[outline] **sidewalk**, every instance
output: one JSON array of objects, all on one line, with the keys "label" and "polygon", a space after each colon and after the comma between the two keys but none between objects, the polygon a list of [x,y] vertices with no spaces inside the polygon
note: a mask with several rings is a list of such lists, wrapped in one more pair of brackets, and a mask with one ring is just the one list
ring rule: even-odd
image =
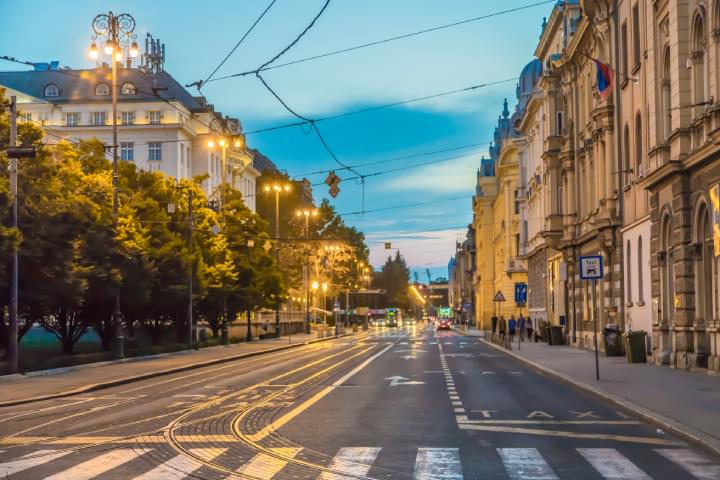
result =
[{"label": "sidewalk", "polygon": [[484,343],[515,357],[565,381],[630,410],[668,431],[679,434],[686,438],[702,444],[720,455],[720,377],[694,372],[672,369],[647,363],[629,364],[624,357],[606,357],[601,351],[599,359],[600,381],[596,381],[594,352],[567,346],[549,346],[544,343],[523,342],[519,350],[516,341],[512,346],[512,352],[481,339]]},{"label": "sidewalk", "polygon": [[0,376],[0,407],[20,404],[35,401],[68,396],[74,394],[87,392],[171,373],[198,368],[258,354],[300,346],[312,342],[325,340],[333,337],[317,340],[315,334],[295,334],[290,337],[285,337],[255,341],[248,343],[243,342],[231,345],[204,348],[196,351],[183,351],[146,357],[136,357],[113,361],[94,363],[58,369],[33,372],[26,375],[12,375]]}]

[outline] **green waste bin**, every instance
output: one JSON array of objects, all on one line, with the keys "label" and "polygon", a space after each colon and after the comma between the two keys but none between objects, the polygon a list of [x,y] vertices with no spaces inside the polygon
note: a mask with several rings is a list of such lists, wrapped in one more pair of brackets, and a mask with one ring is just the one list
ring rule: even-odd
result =
[{"label": "green waste bin", "polygon": [[646,331],[630,331],[624,333],[624,337],[626,352],[626,356],[629,363],[646,363]]},{"label": "green waste bin", "polygon": [[550,345],[564,345],[563,332],[563,326],[550,326],[549,331]]}]

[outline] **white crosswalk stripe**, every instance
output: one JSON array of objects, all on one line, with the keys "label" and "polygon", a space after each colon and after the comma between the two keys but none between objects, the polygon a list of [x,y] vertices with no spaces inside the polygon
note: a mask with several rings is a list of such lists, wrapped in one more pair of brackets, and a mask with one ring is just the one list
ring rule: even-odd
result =
[{"label": "white crosswalk stripe", "polygon": [[497,450],[504,465],[507,474],[510,480],[554,480],[558,479],[555,473],[536,448],[498,448]]},{"label": "white crosswalk stripe", "polygon": [[[288,461],[263,453],[256,455],[246,464],[237,470],[239,474],[255,479],[270,480],[287,465]],[[293,458],[303,449],[299,448],[271,448],[270,451],[274,454],[288,458]]]},{"label": "white crosswalk stripe", "polygon": [[146,449],[126,448],[122,448],[108,452],[51,476],[44,480],[88,480],[99,477],[105,473],[130,461],[148,452]]},{"label": "white crosswalk stripe", "polygon": [[459,455],[459,450],[456,448],[419,448],[417,453],[413,478],[416,480],[463,480],[462,468]]},{"label": "white crosswalk stripe", "polygon": [[[179,480],[185,478],[203,466],[201,462],[183,455],[178,455],[170,460],[134,478],[134,480]],[[190,453],[197,456],[206,461],[211,461],[218,456],[228,450],[224,448],[222,449],[190,449]]]},{"label": "white crosswalk stripe", "polygon": [[[365,447],[348,447],[346,448],[341,448],[328,466],[330,470],[358,476],[365,476],[374,462],[380,452],[381,448]],[[319,480],[343,480],[351,477],[331,472],[324,472],[319,476]]]},{"label": "white crosswalk stripe", "polygon": [[710,459],[703,455],[692,450],[686,449],[656,449],[655,451],[678,465],[700,480],[715,480],[720,479],[720,464],[715,463]]},{"label": "white crosswalk stripe", "polygon": [[594,467],[596,471],[606,479],[611,480],[650,480],[649,476],[628,459],[615,449],[609,448],[578,448],[577,451]]},{"label": "white crosswalk stripe", "polygon": [[59,452],[55,450],[39,450],[26,455],[25,455],[19,459],[5,463],[0,464],[0,478],[5,479],[5,478],[33,467],[42,465],[52,461],[70,453],[69,451],[65,452]]}]

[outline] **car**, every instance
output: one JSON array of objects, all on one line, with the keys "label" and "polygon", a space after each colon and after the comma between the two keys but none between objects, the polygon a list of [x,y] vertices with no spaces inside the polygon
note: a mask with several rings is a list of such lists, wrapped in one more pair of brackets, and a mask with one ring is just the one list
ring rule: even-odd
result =
[{"label": "car", "polygon": [[437,324],[437,330],[451,330],[452,326],[452,323],[450,319],[438,319]]}]

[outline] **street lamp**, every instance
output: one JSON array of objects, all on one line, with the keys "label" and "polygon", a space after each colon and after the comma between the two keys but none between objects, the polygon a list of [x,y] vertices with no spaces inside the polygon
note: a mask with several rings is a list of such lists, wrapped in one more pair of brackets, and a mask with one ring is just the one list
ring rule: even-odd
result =
[{"label": "street lamp", "polygon": [[[129,57],[135,57],[138,52],[137,44],[134,39],[135,20],[130,14],[115,15],[110,11],[108,14],[99,14],[92,20],[92,29],[94,33],[89,53],[91,58],[98,58],[98,52],[95,40],[99,38],[106,38],[105,53],[111,56],[112,70],[111,90],[112,102],[112,131],[113,171],[112,175],[113,195],[113,213],[115,228],[118,228],[119,204],[118,139],[117,116],[117,63],[122,60],[123,48],[129,48]],[[124,339],[121,326],[120,297],[120,284],[117,284],[115,294],[115,303],[112,318],[112,350],[114,358],[119,359],[124,357]]]},{"label": "street lamp", "polygon": [[[274,183],[265,185],[263,189],[266,193],[275,192],[275,241],[276,261],[277,267],[279,270],[280,260],[280,252],[279,248],[280,236],[279,211],[280,207],[280,193],[284,192],[288,193],[291,189],[291,185],[286,183]],[[279,304],[275,311],[275,316],[276,330],[275,328],[276,337],[280,337],[280,331],[279,327],[280,319],[280,315]],[[241,140],[236,140],[236,148],[240,141]]]},{"label": "street lamp", "polygon": [[[305,253],[305,260],[303,270],[303,277],[304,281],[306,298],[305,297],[306,309],[305,334],[311,334],[310,323],[310,315],[309,304],[310,290],[308,274],[309,274],[308,255],[308,249],[306,244]],[[307,242],[309,235],[309,221],[310,217],[317,217],[319,213],[317,209],[303,209],[297,211],[296,214],[299,217],[304,217],[305,221],[304,226],[304,237]]]}]

